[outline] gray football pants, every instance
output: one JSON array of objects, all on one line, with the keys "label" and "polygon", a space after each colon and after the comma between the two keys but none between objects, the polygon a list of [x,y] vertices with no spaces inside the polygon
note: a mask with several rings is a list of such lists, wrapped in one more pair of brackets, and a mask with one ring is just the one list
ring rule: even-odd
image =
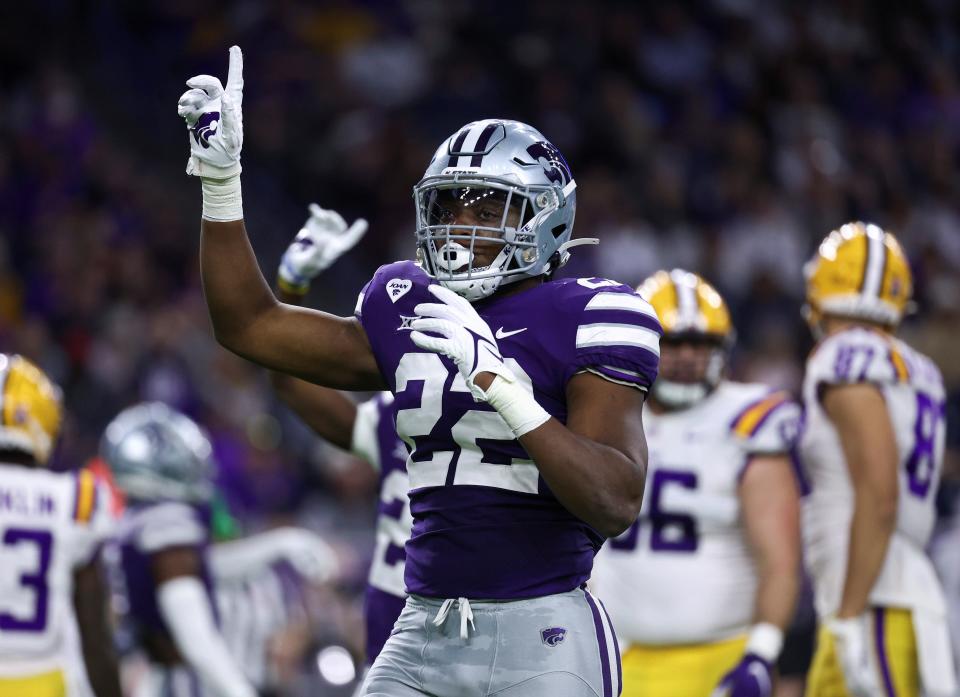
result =
[{"label": "gray football pants", "polygon": [[410,596],[386,644],[370,670],[360,694],[369,697],[617,697],[622,687],[619,651],[606,610],[587,590],[578,589],[566,593],[516,601],[446,601],[447,613],[443,612],[444,600]]}]

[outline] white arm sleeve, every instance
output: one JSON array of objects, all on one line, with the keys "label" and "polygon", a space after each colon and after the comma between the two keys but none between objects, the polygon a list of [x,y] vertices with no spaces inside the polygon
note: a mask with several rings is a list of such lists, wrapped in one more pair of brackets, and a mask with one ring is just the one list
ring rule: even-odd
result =
[{"label": "white arm sleeve", "polygon": [[175,578],[162,584],[157,590],[157,598],[160,611],[182,656],[205,684],[219,697],[256,697],[256,693],[230,655],[225,642],[215,625],[213,611],[203,586],[197,577],[186,576]]}]

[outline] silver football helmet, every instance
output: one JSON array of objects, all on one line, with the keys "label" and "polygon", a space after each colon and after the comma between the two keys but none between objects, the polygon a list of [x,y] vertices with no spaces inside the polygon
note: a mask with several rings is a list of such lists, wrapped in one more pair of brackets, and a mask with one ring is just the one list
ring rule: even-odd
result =
[{"label": "silver football helmet", "polygon": [[212,498],[213,490],[212,480],[214,472],[211,443],[201,428],[190,418],[160,402],[138,404],[123,411],[107,426],[101,441],[101,455],[110,467],[119,488],[130,498],[143,501],[172,500],[190,502],[205,502]]},{"label": "silver football helmet", "polygon": [[548,273],[563,265],[569,257],[568,249],[578,244],[596,244],[596,240],[571,240],[576,206],[576,184],[562,155],[538,130],[517,121],[490,119],[469,123],[447,139],[436,152],[421,181],[414,188],[417,222],[417,260],[429,276],[472,302],[493,294],[501,285]]}]

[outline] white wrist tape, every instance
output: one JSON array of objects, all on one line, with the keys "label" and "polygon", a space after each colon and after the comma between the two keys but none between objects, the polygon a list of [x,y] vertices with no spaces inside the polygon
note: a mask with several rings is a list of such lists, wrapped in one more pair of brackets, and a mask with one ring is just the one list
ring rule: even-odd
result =
[{"label": "white wrist tape", "polygon": [[221,222],[241,220],[243,216],[241,186],[239,172],[223,179],[215,179],[201,176],[203,203],[202,217],[207,220]]},{"label": "white wrist tape", "polygon": [[754,625],[749,633],[745,652],[756,655],[770,663],[774,663],[779,656],[783,645],[783,631],[778,627],[770,623],[763,622]]},{"label": "white wrist tape", "polygon": [[550,414],[538,404],[532,395],[515,381],[511,381],[498,374],[485,393],[485,399],[499,414],[518,438],[540,426],[551,418]]}]

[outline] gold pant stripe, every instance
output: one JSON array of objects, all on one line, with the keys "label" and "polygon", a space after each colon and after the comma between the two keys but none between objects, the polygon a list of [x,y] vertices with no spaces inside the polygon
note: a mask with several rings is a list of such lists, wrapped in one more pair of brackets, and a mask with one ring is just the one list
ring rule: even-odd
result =
[{"label": "gold pant stripe", "polygon": [[[919,667],[913,626],[910,611],[905,609],[877,607],[870,612],[873,622],[873,644],[870,648],[875,651],[880,674],[878,678],[883,697],[920,697]],[[805,697],[850,697],[845,684],[841,666],[835,648],[832,637],[822,625],[818,631],[817,644],[808,677]]]},{"label": "gold pant stripe", "polygon": [[622,697],[709,697],[724,675],[738,663],[744,652],[746,644],[746,635],[731,639],[707,644],[669,646],[631,645],[624,654],[622,659],[623,681]]},{"label": "gold pant stripe", "polygon": [[57,670],[33,676],[13,678],[0,677],[0,697],[66,697],[66,686],[62,671]]}]

